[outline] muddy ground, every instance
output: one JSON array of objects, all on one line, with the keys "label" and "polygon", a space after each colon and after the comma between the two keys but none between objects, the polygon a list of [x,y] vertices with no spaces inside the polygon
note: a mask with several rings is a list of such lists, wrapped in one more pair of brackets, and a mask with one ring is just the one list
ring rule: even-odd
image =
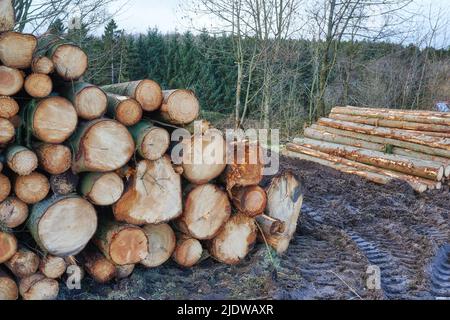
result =
[{"label": "muddy ground", "polygon": [[[282,257],[276,257],[262,244],[258,244],[242,264],[235,266],[227,266],[208,259],[192,269],[182,269],[172,262],[155,269],[137,268],[131,278],[107,285],[98,285],[88,278],[82,281],[82,290],[68,291],[63,284],[59,299],[425,299],[450,298],[450,196],[449,189],[418,195],[406,183],[396,182],[386,186],[379,186],[357,177],[341,173],[309,162],[284,159],[281,166],[296,173],[303,181],[305,198],[298,230],[287,253]],[[366,288],[368,266],[377,265],[381,271],[381,290],[370,290]]]}]

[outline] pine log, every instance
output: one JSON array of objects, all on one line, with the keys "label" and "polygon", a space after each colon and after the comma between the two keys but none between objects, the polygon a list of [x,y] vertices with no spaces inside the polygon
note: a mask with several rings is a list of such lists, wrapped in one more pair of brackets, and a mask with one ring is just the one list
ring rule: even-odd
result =
[{"label": "pine log", "polygon": [[44,142],[58,144],[63,142],[69,138],[76,129],[78,120],[77,114],[72,104],[67,99],[60,97],[50,97],[39,101],[33,100],[27,107],[27,115],[28,125],[36,138]]},{"label": "pine log", "polygon": [[238,211],[251,217],[255,217],[260,215],[264,212],[267,202],[267,196],[265,192],[261,187],[257,186],[249,186],[247,187],[236,187],[231,190],[231,195],[233,204]]},{"label": "pine log", "polygon": [[32,97],[37,98],[44,98],[50,95],[53,89],[53,83],[51,79],[48,75],[44,74],[36,73],[32,73],[26,77],[24,84],[24,88],[27,93]]},{"label": "pine log", "polygon": [[80,81],[73,83],[67,83],[61,88],[60,93],[72,103],[79,117],[85,120],[93,120],[102,117],[107,110],[108,101],[105,92],[98,87],[94,85]]},{"label": "pine log", "polygon": [[212,240],[208,243],[209,252],[213,258],[223,263],[232,265],[237,264],[246,257],[256,241],[257,233],[257,227],[254,219],[240,213],[234,215],[228,220],[219,234]]},{"label": "pine log", "polygon": [[305,146],[309,148],[318,150],[325,153],[374,166],[400,172],[425,178],[430,180],[441,181],[444,175],[444,168],[442,164],[430,161],[415,159],[397,155],[391,155],[376,151],[326,142],[306,138],[296,140],[296,143]]},{"label": "pine log", "polygon": [[0,33],[0,60],[3,65],[13,68],[22,69],[30,68],[33,55],[37,45],[37,41],[36,37],[30,34],[25,34],[11,31]]},{"label": "pine log", "polygon": [[53,61],[49,58],[45,56],[35,56],[32,61],[31,65],[31,69],[33,73],[48,74],[46,75],[53,73],[55,68]]},{"label": "pine log", "polygon": [[201,243],[196,239],[190,237],[184,234],[177,234],[177,241],[175,249],[172,255],[173,260],[178,264],[183,267],[189,268],[193,266],[199,262],[202,256],[203,250]]},{"label": "pine log", "polygon": [[94,207],[87,201],[75,195],[67,196],[55,196],[47,199],[40,203],[33,206],[28,220],[27,225],[34,239],[44,252],[53,255],[63,257],[77,254],[82,250],[93,236],[97,228],[97,216]]},{"label": "pine log", "polygon": [[57,195],[67,195],[76,191],[78,184],[79,179],[78,175],[73,174],[70,170],[62,174],[56,175],[52,175],[50,178],[50,186],[53,193]]},{"label": "pine log", "polygon": [[437,137],[446,138],[450,138],[450,132],[448,133],[444,132],[440,132],[422,131],[409,130],[405,130],[404,129],[405,133],[410,133],[414,135],[421,135]]},{"label": "pine log", "polygon": [[199,117],[200,107],[199,102],[193,91],[189,90],[167,90],[163,91],[164,99],[160,111],[160,115],[163,120],[172,124],[179,125],[189,124]]},{"label": "pine log", "polygon": [[59,293],[59,283],[54,279],[50,279],[39,273],[37,273],[20,280],[19,287],[19,291],[21,296],[23,300],[55,300]]},{"label": "pine log", "polygon": [[127,97],[109,93],[107,94],[108,100],[108,106],[107,110],[108,116],[118,121],[126,126],[132,126],[139,122],[142,118],[143,114],[143,110],[139,102],[132,98]]},{"label": "pine log", "polygon": [[89,173],[85,175],[82,179],[81,184],[81,194],[92,203],[99,206],[107,206],[111,205],[115,203],[119,200],[123,193],[124,189],[124,184],[122,178],[118,174],[113,172],[107,173]]},{"label": "pine log", "polygon": [[116,266],[101,253],[97,248],[93,248],[89,247],[88,249],[84,250],[81,254],[82,261],[85,269],[89,275],[93,278],[95,282],[103,284],[111,281],[116,275]]},{"label": "pine log", "polygon": [[277,219],[264,214],[260,215],[255,218],[257,223],[258,227],[263,234],[272,235],[274,235],[285,232],[286,228],[285,223],[278,219]]},{"label": "pine log", "polygon": [[181,215],[182,211],[181,186],[180,176],[176,174],[173,168],[169,157],[165,156],[155,161],[143,160],[138,163],[131,182],[126,191],[119,201],[112,207],[116,220],[138,225],[149,224],[156,224],[169,221]]},{"label": "pine log", "polygon": [[[18,287],[15,281],[5,272],[0,268],[0,301],[10,301],[17,300],[18,298]],[[2,0],[0,0],[0,8],[1,6]]]},{"label": "pine log", "polygon": [[24,84],[24,76],[22,72],[17,69],[8,67],[0,65],[0,96],[10,96],[14,95],[19,92],[22,88]]},{"label": "pine log", "polygon": [[15,236],[13,234],[5,232],[0,231],[0,264],[4,263],[13,257],[16,252],[17,252],[18,246],[17,240]]},{"label": "pine log", "polygon": [[120,280],[123,279],[127,278],[131,276],[135,268],[135,264],[129,264],[131,265],[116,266],[116,279]]},{"label": "pine log", "polygon": [[0,203],[0,224],[9,228],[15,228],[21,225],[25,222],[28,217],[29,212],[28,207],[24,202],[17,198],[13,197],[8,197],[7,199]]},{"label": "pine log", "polygon": [[162,128],[154,126],[150,121],[144,120],[133,126],[128,128],[133,137],[136,145],[136,149],[139,155],[145,159],[150,160],[156,160],[160,158],[165,154],[169,147],[170,141],[170,137],[168,131]]},{"label": "pine log", "polygon": [[122,167],[130,160],[134,153],[135,145],[132,137],[125,126],[114,120],[106,119],[98,119],[87,123],[79,128],[70,141],[75,159],[72,166],[72,170],[76,173],[85,172],[107,172],[116,170]]},{"label": "pine log", "polygon": [[218,186],[211,184],[205,184],[193,188],[188,194],[185,201],[183,214],[181,216],[177,221],[178,226],[182,232],[191,236],[199,240],[209,240],[215,237],[231,215],[231,205],[226,192],[222,191]]},{"label": "pine log", "polygon": [[15,136],[15,129],[13,125],[10,120],[2,118],[0,118],[0,144],[5,144],[11,142]]},{"label": "pine log", "polygon": [[156,225],[147,225],[143,227],[143,231],[144,231],[147,237],[149,245],[148,255],[143,259],[140,263],[146,267],[151,268],[157,267],[165,263],[172,255],[175,249],[176,245],[176,237],[174,232],[171,227],[167,224],[163,224]]},{"label": "pine log", "polygon": [[0,0],[0,32],[9,31],[13,29],[15,24],[15,19],[14,4],[13,0]]},{"label": "pine log", "polygon": [[40,274],[41,273],[48,278],[53,279],[57,279],[61,278],[64,273],[66,272],[67,266],[66,262],[65,262],[64,258],[54,256],[50,255],[46,255],[45,257],[41,259],[39,267]]},{"label": "pine log", "polygon": [[103,254],[112,262],[117,265],[126,265],[138,263],[146,257],[148,253],[149,243],[146,235],[141,228],[133,225],[119,223],[119,222],[107,219],[104,219],[100,224],[93,241]]},{"label": "pine log", "polygon": [[0,96],[0,118],[2,118],[9,119],[18,114],[19,110],[19,106],[15,99],[5,96]]},{"label": "pine log", "polygon": [[24,278],[32,275],[37,272],[39,266],[40,260],[37,254],[23,247],[22,246],[6,263],[5,261],[5,266],[18,278]]},{"label": "pine log", "polygon": [[141,105],[143,110],[148,111],[153,111],[158,110],[161,106],[163,99],[163,95],[162,90],[159,84],[152,80],[144,79],[145,80],[134,81],[125,83],[117,84],[113,84],[101,87],[104,91],[122,96],[125,96],[133,98],[138,101]]},{"label": "pine log", "polygon": [[[9,195],[11,191],[11,183],[8,177],[2,174],[0,174],[0,203],[4,201]],[[1,207],[1,203],[0,205]]]},{"label": "pine log", "polygon": [[36,169],[38,165],[38,159],[35,153],[23,146],[13,145],[8,148],[6,152],[6,159],[8,166],[11,170],[19,175],[28,175],[32,173]]},{"label": "pine log", "polygon": [[50,185],[47,177],[39,172],[34,172],[29,175],[23,176],[18,176],[15,181],[14,190],[17,197],[21,200],[27,204],[35,204],[45,199],[48,194],[50,190]]},{"label": "pine log", "polygon": [[38,158],[40,168],[53,175],[61,174],[65,172],[70,169],[72,160],[72,154],[70,148],[64,145],[60,144],[38,143],[33,145],[33,149],[34,149]]}]

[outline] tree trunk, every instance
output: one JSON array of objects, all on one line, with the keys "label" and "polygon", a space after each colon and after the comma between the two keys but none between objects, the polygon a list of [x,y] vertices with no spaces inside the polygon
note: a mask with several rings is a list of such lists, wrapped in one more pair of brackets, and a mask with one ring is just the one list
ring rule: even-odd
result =
[{"label": "tree trunk", "polygon": [[81,184],[81,194],[92,203],[99,206],[109,206],[115,203],[119,200],[123,193],[124,189],[124,185],[123,181],[119,175],[113,172],[107,173],[89,173],[85,175],[82,179]]},{"label": "tree trunk", "polygon": [[4,263],[10,259],[17,252],[18,246],[17,240],[13,234],[8,233],[0,231],[0,264]]},{"label": "tree trunk", "polygon": [[172,255],[175,249],[176,245],[176,237],[174,232],[171,227],[167,224],[160,224],[158,225],[147,225],[143,227],[143,231],[144,231],[147,237],[149,245],[148,255],[141,261],[141,264],[148,268],[152,268],[157,267],[165,263]]},{"label": "tree trunk", "polygon": [[10,119],[11,118],[18,114],[19,110],[19,106],[17,102],[13,98],[5,96],[0,96],[0,118]]},{"label": "tree trunk", "polygon": [[159,127],[154,126],[150,121],[144,120],[133,126],[128,128],[133,137],[136,145],[136,149],[140,156],[148,160],[156,160],[160,158],[165,154],[169,147],[170,141],[170,136],[167,130]]},{"label": "tree trunk", "polygon": [[13,29],[15,24],[15,14],[14,10],[13,1],[11,0],[0,0],[0,32],[9,31]]},{"label": "tree trunk", "polygon": [[264,214],[260,215],[255,218],[259,228],[259,231],[263,232],[263,234],[272,235],[274,235],[285,232],[286,228],[285,223],[278,219],[273,218]]},{"label": "tree trunk", "polygon": [[29,175],[37,168],[38,164],[38,159],[35,153],[23,146],[13,145],[7,149],[6,154],[6,160],[9,168],[17,174],[21,176]]},{"label": "tree trunk", "polygon": [[81,255],[84,267],[88,274],[93,278],[95,282],[99,283],[104,284],[109,282],[116,277],[116,266],[109,260],[96,248],[90,248],[83,251]]},{"label": "tree trunk", "polygon": [[27,204],[35,204],[45,199],[48,194],[50,190],[50,185],[48,180],[46,176],[38,172],[34,172],[29,175],[25,176],[18,176],[15,182],[14,188],[16,196],[21,200]]},{"label": "tree trunk", "polygon": [[17,94],[22,88],[24,84],[24,76],[22,72],[17,69],[12,68],[5,66],[0,66],[0,79],[3,79],[0,83],[0,96],[11,96]]},{"label": "tree trunk", "polygon": [[200,110],[199,102],[193,91],[187,90],[182,90],[169,90],[163,91],[164,99],[160,111],[161,118],[166,121],[172,124],[179,125],[183,125],[188,124],[192,122],[198,118]]},{"label": "tree trunk", "polygon": [[[10,195],[11,191],[11,183],[8,177],[2,174],[0,174],[0,206],[2,205],[1,203]],[[0,221],[2,220],[1,218]]]},{"label": "tree trunk", "polygon": [[56,175],[52,175],[50,178],[50,186],[53,193],[57,195],[67,195],[76,191],[78,184],[79,179],[78,175],[73,174],[70,170],[62,174]]},{"label": "tree trunk", "polygon": [[255,243],[257,235],[257,227],[254,219],[240,213],[239,213],[232,216],[226,223],[218,235],[208,243],[209,253],[217,260],[223,263],[232,265],[237,264],[243,259],[245,258]]},{"label": "tree trunk", "polygon": [[47,74],[52,74],[54,71],[55,67],[52,60],[45,56],[35,56],[32,61],[31,65],[31,69],[33,73]]},{"label": "tree trunk", "polygon": [[0,145],[9,143],[15,136],[15,129],[13,125],[10,120],[2,118],[0,118]]},{"label": "tree trunk", "polygon": [[37,44],[37,40],[35,36],[29,34],[25,34],[9,31],[0,34],[0,60],[3,65],[13,68],[21,69],[25,69],[30,67],[34,52],[36,48]]},{"label": "tree trunk", "polygon": [[177,234],[177,240],[175,249],[172,255],[173,260],[178,264],[183,267],[189,268],[193,266],[199,262],[201,258],[203,253],[203,249],[201,243],[196,239],[190,237],[184,234]]},{"label": "tree trunk", "polygon": [[[0,301],[10,301],[17,300],[18,298],[18,287],[15,281],[6,273],[0,268]],[[1,5],[1,1],[3,0],[0,0],[0,7]]]},{"label": "tree trunk", "polygon": [[38,158],[40,167],[44,170],[52,175],[56,175],[61,174],[65,172],[70,169],[72,161],[72,154],[70,148],[64,145],[60,144],[37,143],[32,147],[35,151]]},{"label": "tree trunk", "polygon": [[195,187],[187,195],[184,205],[184,210],[182,216],[178,219],[177,223],[181,231],[199,240],[209,240],[215,237],[231,215],[231,205],[228,199],[227,193],[221,190],[218,186],[211,184],[206,184]]},{"label": "tree trunk", "polygon": [[145,111],[154,111],[158,110],[161,106],[163,99],[163,95],[162,90],[159,84],[152,80],[144,79],[146,80],[142,80],[124,83],[107,85],[102,87],[104,91],[122,96],[125,96],[133,98],[137,100]]},{"label": "tree trunk", "polygon": [[255,217],[260,215],[264,212],[267,202],[267,196],[265,192],[261,187],[257,186],[249,186],[247,187],[236,187],[231,190],[232,201],[237,210],[242,213],[251,217]]},{"label": "tree trunk", "polygon": [[54,256],[50,255],[48,255],[43,258],[42,258],[40,262],[39,269],[40,273],[41,273],[48,278],[53,279],[57,279],[61,278],[64,273],[66,272],[67,266],[66,262],[65,262],[64,258]]},{"label": "tree trunk", "polygon": [[68,99],[73,105],[79,117],[85,120],[93,120],[102,117],[107,110],[108,101],[105,92],[95,85],[83,82],[76,82],[74,83],[65,83],[60,90],[61,95]]},{"label": "tree trunk", "polygon": [[5,266],[18,278],[24,278],[32,275],[37,272],[39,266],[40,260],[38,256],[33,252],[29,250],[24,248],[20,248],[11,258],[11,259],[5,262]]},{"label": "tree trunk", "polygon": [[27,226],[36,242],[41,248],[45,252],[56,256],[65,257],[79,253],[93,236],[97,228],[97,215],[93,206],[87,201],[75,195],[67,196],[56,196],[49,198],[33,207],[29,218],[27,222]]},{"label": "tree trunk", "polygon": [[39,273],[35,274],[20,280],[19,287],[19,291],[21,296],[23,300],[55,300],[59,293],[59,284],[57,280],[47,278],[43,275]]},{"label": "tree trunk", "polygon": [[143,110],[139,102],[135,99],[123,96],[107,93],[108,101],[108,116],[118,121],[127,127],[132,126],[138,123],[142,118],[143,114]]},{"label": "tree trunk", "polygon": [[114,120],[104,119],[99,119],[87,123],[80,127],[70,141],[75,158],[72,169],[75,173],[88,172],[107,172],[116,170],[122,167],[130,160],[134,153],[135,147],[134,142],[131,135],[128,131],[125,126]]},{"label": "tree trunk", "polygon": [[179,175],[175,173],[170,160],[167,155],[155,161],[144,160],[139,162],[131,182],[125,193],[113,208],[116,220],[138,225],[149,224],[156,224],[169,221],[181,215],[182,211],[181,188],[181,180]]},{"label": "tree trunk", "polygon": [[47,74],[32,73],[25,79],[24,86],[25,91],[32,97],[37,98],[44,98],[50,95],[53,89],[53,83],[51,78]]},{"label": "tree trunk", "polygon": [[8,228],[15,228],[21,225],[25,222],[28,217],[29,210],[27,204],[17,198],[13,197],[10,197],[0,203],[0,225],[6,226]]}]

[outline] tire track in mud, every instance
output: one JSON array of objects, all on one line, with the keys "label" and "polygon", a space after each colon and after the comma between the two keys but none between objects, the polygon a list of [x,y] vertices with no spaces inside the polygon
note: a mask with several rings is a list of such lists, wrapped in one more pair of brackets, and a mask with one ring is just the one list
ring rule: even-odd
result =
[{"label": "tire track in mud", "polygon": [[450,299],[450,244],[446,244],[440,248],[432,264],[431,268],[431,272],[432,292],[437,299]]}]

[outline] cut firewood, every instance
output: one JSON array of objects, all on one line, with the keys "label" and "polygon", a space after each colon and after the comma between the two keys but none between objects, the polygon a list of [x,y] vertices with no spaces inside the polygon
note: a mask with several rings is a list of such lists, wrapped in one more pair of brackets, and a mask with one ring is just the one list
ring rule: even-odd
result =
[{"label": "cut firewood", "polygon": [[105,113],[107,109],[107,97],[104,91],[97,87],[91,84],[83,82],[77,82],[73,83],[66,83],[60,90],[61,94],[72,103],[79,117],[85,120],[93,120],[102,117]]},{"label": "cut firewood", "polygon": [[31,66],[32,72],[35,73],[46,74],[50,74],[54,72],[54,68],[55,68],[52,60],[45,56],[35,56],[32,61]]},{"label": "cut firewood", "polygon": [[255,218],[258,224],[258,226],[260,230],[264,234],[270,235],[274,235],[279,234],[285,232],[286,228],[285,223],[278,219],[262,214],[264,215],[260,215]]},{"label": "cut firewood", "polygon": [[169,147],[170,141],[170,137],[168,131],[162,128],[154,126],[150,121],[144,120],[133,126],[128,128],[134,139],[136,145],[136,149],[140,156],[148,160],[156,160],[160,158],[165,154]]},{"label": "cut firewood", "polygon": [[65,172],[70,169],[72,160],[72,154],[70,148],[64,145],[60,144],[38,143],[33,146],[33,150],[34,149],[38,158],[40,167],[47,172],[53,175],[61,174]]},{"label": "cut firewood", "polygon": [[110,281],[115,278],[116,274],[116,266],[109,260],[96,248],[90,247],[82,252],[81,257],[84,267],[88,274],[98,283],[106,283]]},{"label": "cut firewood", "polygon": [[54,256],[50,255],[47,255],[41,259],[39,267],[39,271],[48,278],[53,279],[58,279],[62,277],[62,276],[66,271],[67,265],[64,259],[64,258]]},{"label": "cut firewood", "polygon": [[15,136],[15,129],[13,125],[10,120],[2,118],[0,118],[0,144],[5,144],[10,142]]},{"label": "cut firewood", "polygon": [[59,283],[54,279],[50,279],[39,273],[37,273],[20,280],[19,287],[19,291],[21,296],[23,300],[55,300],[59,293]]},{"label": "cut firewood", "polygon": [[232,200],[233,204],[238,211],[251,217],[255,217],[259,215],[263,214],[266,207],[267,201],[267,196],[265,192],[261,187],[257,186],[251,186],[247,187],[236,187],[231,190]]},{"label": "cut firewood", "polygon": [[131,265],[116,266],[116,279],[120,280],[123,279],[127,278],[131,276],[135,268],[135,264],[129,264]]},{"label": "cut firewood", "polygon": [[123,193],[124,189],[124,185],[123,181],[119,175],[113,172],[108,173],[89,173],[84,176],[81,182],[81,194],[87,198],[90,202],[96,205],[103,206],[107,206],[111,205],[115,203],[119,200]]},{"label": "cut firewood", "polygon": [[[18,287],[15,281],[5,272],[0,268],[0,301],[10,301],[17,300],[18,298]],[[1,2],[0,0],[0,8],[1,6],[2,0]]]},{"label": "cut firewood", "polygon": [[10,259],[17,252],[18,246],[17,240],[15,236],[13,234],[5,232],[0,231],[0,264],[4,263]]},{"label": "cut firewood", "polygon": [[0,33],[0,60],[3,65],[13,68],[24,69],[29,68],[31,65],[32,58],[37,45],[37,41],[36,37],[30,34],[25,34],[11,31]]},{"label": "cut firewood", "polygon": [[0,174],[0,203],[6,199],[10,194],[11,190],[11,183],[8,177],[2,174]]},{"label": "cut firewood", "polygon": [[10,169],[19,175],[28,175],[32,173],[36,169],[38,165],[38,159],[35,153],[23,146],[13,145],[8,148],[6,152],[6,158],[8,166]]},{"label": "cut firewood", "polygon": [[226,192],[222,191],[218,186],[211,184],[206,184],[195,187],[187,195],[182,216],[177,220],[177,224],[181,231],[199,240],[209,240],[215,237],[231,215],[231,206]]},{"label": "cut firewood", "polygon": [[0,224],[9,228],[15,228],[21,225],[25,222],[28,217],[28,206],[24,202],[17,198],[13,197],[8,197],[7,199],[0,203]]},{"label": "cut firewood", "polygon": [[18,114],[19,110],[19,106],[15,99],[5,96],[0,96],[0,118],[10,119],[11,118]]},{"label": "cut firewood", "polygon": [[140,263],[146,267],[150,268],[157,267],[161,265],[167,261],[172,255],[175,249],[176,245],[176,237],[174,232],[171,227],[167,224],[163,224],[156,225],[147,225],[143,227],[143,231],[144,231],[148,239],[149,247],[148,254]]},{"label": "cut firewood", "polygon": [[125,126],[114,120],[106,119],[98,119],[87,123],[81,126],[74,135],[70,141],[75,158],[73,164],[72,169],[75,173],[86,172],[107,172],[117,170],[126,164],[132,157],[135,149],[135,145],[132,137]]},{"label": "cut firewood", "polygon": [[27,225],[34,239],[44,252],[57,256],[64,257],[77,254],[82,250],[93,236],[97,228],[97,216],[94,207],[87,201],[75,195],[67,196],[55,196],[45,200],[32,208]]},{"label": "cut firewood", "polygon": [[178,264],[183,267],[189,268],[193,266],[199,262],[202,256],[203,250],[201,243],[196,239],[190,237],[184,234],[177,234],[177,241],[175,249],[172,255],[173,260]]},{"label": "cut firewood", "polygon": [[138,263],[146,257],[148,253],[149,243],[146,235],[142,229],[136,226],[127,224],[122,224],[116,221],[105,219],[100,224],[94,239],[94,242],[103,254],[112,262],[117,265],[126,265]]},{"label": "cut firewood", "polygon": [[112,207],[116,220],[138,225],[149,224],[156,224],[169,221],[181,215],[182,211],[181,186],[180,176],[176,174],[173,168],[169,157],[165,156],[155,161],[144,160],[139,162],[131,182],[126,191],[119,201]]},{"label": "cut firewood", "polygon": [[213,258],[223,263],[232,265],[237,264],[245,258],[255,243],[257,235],[257,227],[254,219],[240,213],[234,215],[228,220],[219,234],[212,240],[208,243],[209,252]]},{"label": "cut firewood", "polygon": [[13,29],[15,24],[15,19],[14,4],[13,6],[14,1],[12,0],[1,0],[0,3],[0,32],[9,31]]},{"label": "cut firewood", "polygon": [[200,110],[199,102],[193,91],[189,90],[167,90],[163,91],[164,99],[160,110],[160,114],[163,120],[176,125],[181,125],[188,124],[192,122],[198,118]]},{"label": "cut firewood", "polygon": [[67,195],[76,191],[78,184],[79,179],[78,175],[76,175],[69,170],[62,174],[56,175],[52,175],[50,178],[50,186],[53,193],[57,195]]},{"label": "cut firewood", "polygon": [[139,102],[132,98],[127,97],[109,93],[107,94],[108,100],[108,116],[118,121],[126,126],[132,126],[139,122],[142,118],[143,114],[143,110]]},{"label": "cut firewood", "polygon": [[159,84],[152,80],[145,79],[145,80],[136,81],[118,84],[113,84],[101,87],[104,91],[122,96],[125,96],[133,98],[137,100],[145,111],[153,111],[158,110],[161,106],[163,99],[163,95],[162,90]]},{"label": "cut firewood", "polygon": [[37,98],[44,98],[50,95],[53,89],[53,83],[51,79],[48,75],[44,74],[36,73],[32,73],[25,79],[24,86],[25,91],[32,97]]},{"label": "cut firewood", "polygon": [[0,96],[10,96],[14,95],[19,92],[22,88],[24,84],[24,76],[22,72],[17,69],[4,66],[0,66]]},{"label": "cut firewood", "polygon": [[18,176],[15,181],[14,190],[17,197],[21,200],[27,204],[35,204],[43,200],[48,194],[50,190],[50,185],[47,177],[39,172],[34,172],[29,175],[23,176]]},{"label": "cut firewood", "polygon": [[22,246],[6,263],[5,261],[5,266],[18,278],[23,278],[32,275],[37,272],[39,266],[40,260],[37,254],[23,247]]}]

